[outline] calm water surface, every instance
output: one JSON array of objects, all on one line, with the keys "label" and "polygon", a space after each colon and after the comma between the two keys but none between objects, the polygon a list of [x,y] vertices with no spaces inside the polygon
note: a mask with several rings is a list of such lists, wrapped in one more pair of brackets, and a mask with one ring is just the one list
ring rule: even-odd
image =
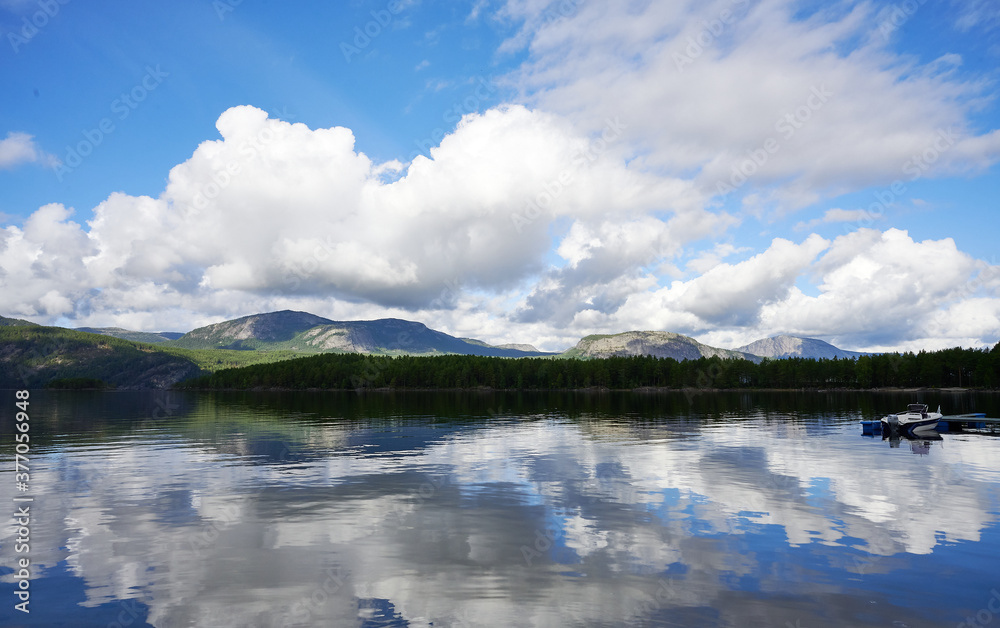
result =
[{"label": "calm water surface", "polygon": [[981,411],[1000,417],[1000,396],[964,394],[770,394],[634,395],[396,394],[34,393],[31,399],[31,614],[14,611],[14,543],[13,390],[3,395],[0,504],[7,504],[0,539],[0,626],[716,626],[806,628],[825,626],[1000,626],[1000,437],[977,434],[944,434],[941,440],[894,442],[861,436],[858,420],[898,410],[918,398],[949,413]]}]

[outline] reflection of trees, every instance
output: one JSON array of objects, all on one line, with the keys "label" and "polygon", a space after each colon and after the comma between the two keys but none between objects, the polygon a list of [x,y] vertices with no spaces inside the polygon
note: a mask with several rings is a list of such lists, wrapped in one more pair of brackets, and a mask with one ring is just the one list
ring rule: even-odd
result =
[{"label": "reflection of trees", "polygon": [[[41,445],[51,443],[53,438],[70,436],[76,441],[104,442],[109,438],[144,430],[165,428],[177,419],[191,413],[197,402],[198,394],[170,391],[133,391],[113,392],[91,391],[40,391],[31,391],[32,442]],[[4,421],[13,420],[13,413],[0,414],[0,431],[5,430],[10,433],[13,428]]]}]

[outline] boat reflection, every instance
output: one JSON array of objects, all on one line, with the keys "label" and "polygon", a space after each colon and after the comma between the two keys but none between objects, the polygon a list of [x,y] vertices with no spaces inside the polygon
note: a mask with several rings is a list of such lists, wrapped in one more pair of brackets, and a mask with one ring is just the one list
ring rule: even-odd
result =
[{"label": "boat reflection", "polygon": [[929,455],[931,446],[933,442],[940,442],[944,440],[939,434],[933,433],[922,433],[917,436],[908,435],[904,433],[893,432],[895,433],[883,433],[883,440],[888,440],[891,448],[899,448],[902,442],[907,442],[910,447],[911,453],[918,455]]}]

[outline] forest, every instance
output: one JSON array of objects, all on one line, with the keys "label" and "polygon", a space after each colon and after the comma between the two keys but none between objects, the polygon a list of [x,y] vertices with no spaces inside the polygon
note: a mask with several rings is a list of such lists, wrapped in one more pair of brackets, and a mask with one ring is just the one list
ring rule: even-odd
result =
[{"label": "forest", "polygon": [[928,387],[1000,388],[1000,342],[990,350],[957,348],[931,352],[879,354],[850,359],[811,359],[799,358],[765,359],[759,363],[741,359],[704,358],[683,361],[649,356],[614,357],[602,359],[503,358],[457,355],[424,357],[406,356],[391,357],[356,354],[324,354],[285,361],[223,370],[177,384],[180,388],[205,389],[313,389],[336,390],[378,389],[453,389],[548,390],[602,388],[617,390],[648,388],[775,389],[814,388],[856,389]]}]

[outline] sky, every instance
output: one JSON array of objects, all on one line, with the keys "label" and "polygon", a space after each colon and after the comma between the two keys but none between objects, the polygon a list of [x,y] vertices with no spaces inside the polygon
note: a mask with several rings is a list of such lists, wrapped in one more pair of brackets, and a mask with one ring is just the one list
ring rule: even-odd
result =
[{"label": "sky", "polygon": [[595,0],[392,0],[281,4],[256,0],[84,3],[73,0],[0,0],[0,314],[46,324],[176,332],[255,313],[293,308],[337,320],[404,318],[462,337],[564,351],[586,334],[642,330],[673,331],[727,349],[781,333],[820,338],[847,349],[875,351],[994,346],[1000,339],[1000,103],[1000,5],[990,0],[885,2],[760,0],[599,2]]}]

